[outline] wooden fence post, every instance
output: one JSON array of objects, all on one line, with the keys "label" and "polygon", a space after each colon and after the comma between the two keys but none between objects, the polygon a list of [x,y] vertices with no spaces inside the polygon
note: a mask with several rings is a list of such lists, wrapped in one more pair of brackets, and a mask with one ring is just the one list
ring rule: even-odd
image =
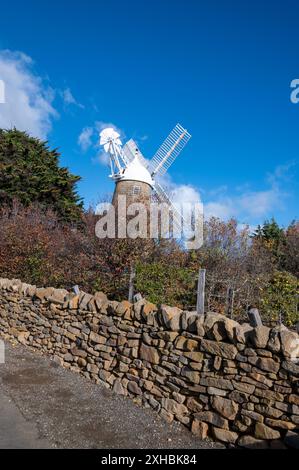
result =
[{"label": "wooden fence post", "polygon": [[197,301],[196,310],[199,316],[204,314],[205,306],[205,282],[206,270],[204,269],[200,269],[199,272],[198,282],[197,291]]},{"label": "wooden fence post", "polygon": [[136,273],[135,270],[135,268],[132,264],[131,267],[129,282],[129,286],[128,301],[132,303],[134,294],[134,281]]},{"label": "wooden fence post", "polygon": [[227,290],[227,300],[226,311],[226,315],[230,318],[232,318],[233,310],[234,294],[234,292],[233,288],[229,287]]},{"label": "wooden fence post", "polygon": [[72,288],[73,292],[77,295],[80,295],[80,290],[78,285],[74,285]]},{"label": "wooden fence post", "polygon": [[250,307],[248,311],[248,316],[250,324],[252,327],[256,327],[262,325],[262,321],[258,310],[259,309]]}]

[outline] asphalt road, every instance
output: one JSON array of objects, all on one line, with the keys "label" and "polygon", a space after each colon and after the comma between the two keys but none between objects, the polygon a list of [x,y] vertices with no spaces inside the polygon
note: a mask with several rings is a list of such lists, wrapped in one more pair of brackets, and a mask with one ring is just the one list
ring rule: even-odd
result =
[{"label": "asphalt road", "polygon": [[118,396],[111,391],[59,366],[49,358],[19,345],[14,346],[6,341],[5,348],[5,364],[0,364],[0,448],[56,448],[139,449],[152,448],[164,449],[179,448],[218,448],[223,446],[211,441],[201,441],[192,435],[188,430],[178,423],[168,424],[152,410],[137,406],[131,399]]}]

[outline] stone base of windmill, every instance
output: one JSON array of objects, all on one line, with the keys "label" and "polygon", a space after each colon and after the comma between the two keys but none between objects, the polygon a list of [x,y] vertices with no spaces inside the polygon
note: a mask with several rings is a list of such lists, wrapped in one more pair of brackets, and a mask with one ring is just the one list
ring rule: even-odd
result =
[{"label": "stone base of windmill", "polygon": [[[115,208],[116,222],[116,226],[118,229],[118,237],[123,238],[127,236],[128,223],[138,215],[139,221],[140,221],[138,231],[141,238],[147,238],[148,236],[149,215],[151,198],[151,187],[147,183],[130,180],[126,180],[117,182],[113,196],[112,203]],[[140,212],[140,208],[131,205],[137,203],[143,204],[143,216]],[[120,231],[124,233],[119,233]]]}]

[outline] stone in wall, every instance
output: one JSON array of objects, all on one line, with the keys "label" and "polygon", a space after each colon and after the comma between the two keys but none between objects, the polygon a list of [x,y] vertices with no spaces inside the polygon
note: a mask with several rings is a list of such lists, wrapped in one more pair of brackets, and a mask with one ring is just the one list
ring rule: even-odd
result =
[{"label": "stone in wall", "polygon": [[228,445],[237,445],[248,448],[260,448],[277,447],[286,434],[299,429],[299,363],[293,359],[299,339],[298,335],[282,326],[271,329],[263,326],[253,328],[247,324],[240,324],[219,314],[209,313],[199,318],[195,312],[185,312],[175,307],[157,306],[143,299],[135,303],[110,301],[104,293],[99,292],[94,295],[82,292],[78,295],[62,289],[38,288],[20,281],[0,278],[0,333],[4,338],[13,339],[31,348],[52,356],[53,361],[121,395],[133,398],[136,403],[151,407],[169,422],[176,420],[188,427],[198,438],[203,439],[209,436]]}]

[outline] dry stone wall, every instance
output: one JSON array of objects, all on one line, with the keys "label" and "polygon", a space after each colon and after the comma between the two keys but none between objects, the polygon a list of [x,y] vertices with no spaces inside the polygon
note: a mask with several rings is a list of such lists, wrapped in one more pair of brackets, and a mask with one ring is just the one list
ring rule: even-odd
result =
[{"label": "dry stone wall", "polygon": [[220,441],[245,447],[275,447],[286,433],[299,427],[299,364],[294,358],[299,339],[298,335],[282,326],[270,329],[264,326],[253,328],[248,324],[240,324],[219,314],[211,313],[199,317],[195,312],[187,312],[165,305],[157,306],[142,299],[136,303],[109,301],[104,293],[99,292],[93,295],[81,292],[79,296],[62,289],[40,288],[16,280],[0,279],[0,335],[5,338],[13,338],[25,345],[51,355],[57,363],[113,390],[117,394],[132,397],[141,405],[154,408],[166,421],[179,420],[201,439],[210,436]]}]

